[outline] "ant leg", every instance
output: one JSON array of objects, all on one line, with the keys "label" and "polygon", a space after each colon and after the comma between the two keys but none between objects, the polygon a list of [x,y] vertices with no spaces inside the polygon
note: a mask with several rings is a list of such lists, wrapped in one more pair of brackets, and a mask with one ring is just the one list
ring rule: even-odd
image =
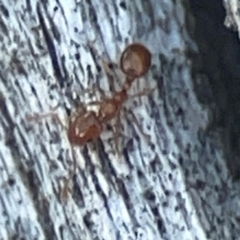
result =
[{"label": "ant leg", "polygon": [[45,119],[46,118],[51,118],[55,120],[56,122],[57,120],[57,123],[61,125],[62,128],[67,129],[67,128],[62,122],[59,117],[57,113],[51,112],[43,114],[34,113],[33,115],[27,115],[26,118],[28,121],[33,121],[37,122]]}]

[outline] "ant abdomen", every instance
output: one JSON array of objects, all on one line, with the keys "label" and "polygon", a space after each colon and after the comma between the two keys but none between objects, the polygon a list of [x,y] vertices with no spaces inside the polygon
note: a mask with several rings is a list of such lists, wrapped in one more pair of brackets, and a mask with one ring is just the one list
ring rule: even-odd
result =
[{"label": "ant abdomen", "polygon": [[83,115],[74,116],[70,121],[69,127],[68,130],[68,136],[69,140],[72,145],[79,145],[77,146],[83,145],[90,141],[98,138],[102,132],[103,128],[97,117],[95,112],[90,111],[88,112],[87,112]]}]

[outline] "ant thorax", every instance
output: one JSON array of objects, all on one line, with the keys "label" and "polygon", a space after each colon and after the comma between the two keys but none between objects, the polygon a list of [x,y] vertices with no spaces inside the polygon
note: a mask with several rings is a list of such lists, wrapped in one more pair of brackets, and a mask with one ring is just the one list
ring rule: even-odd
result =
[{"label": "ant thorax", "polygon": [[120,90],[122,91],[116,92],[115,92],[112,98],[106,99],[105,100],[101,102],[99,112],[99,118],[103,123],[107,122],[117,116],[118,113],[121,109],[123,104],[128,98],[127,91],[124,89]]},{"label": "ant thorax", "polygon": [[99,118],[100,118],[102,122],[107,122],[114,117],[117,112],[119,108],[120,107],[111,100],[107,100],[109,101],[105,101],[100,105]]}]

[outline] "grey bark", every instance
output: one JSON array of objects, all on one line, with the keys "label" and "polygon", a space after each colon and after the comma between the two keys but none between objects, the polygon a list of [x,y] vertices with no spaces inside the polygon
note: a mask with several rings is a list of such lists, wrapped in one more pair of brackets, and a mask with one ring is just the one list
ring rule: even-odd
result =
[{"label": "grey bark", "polygon": [[[181,240],[198,239],[239,239],[240,230],[238,220],[240,215],[239,200],[239,191],[227,166],[227,156],[223,136],[217,130],[209,132],[215,109],[221,107],[213,92],[209,91],[212,77],[196,68],[195,62],[199,57],[199,49],[191,33],[195,24],[189,27],[189,18],[193,21],[188,4],[184,1],[146,1],[118,2],[108,0],[96,1],[41,1],[11,1],[1,0],[0,5],[0,44],[1,49],[0,62],[0,89],[1,93],[0,138],[1,175],[0,204],[1,211],[0,226],[0,239],[142,239],[146,240],[157,239]],[[98,143],[99,151],[92,142],[73,150],[77,160],[77,170],[70,183],[71,188],[67,195],[62,195],[65,190],[64,186],[73,168],[72,149],[67,138],[66,131],[55,120],[47,119],[37,123],[28,121],[26,115],[36,113],[46,113],[57,106],[56,112],[66,125],[66,116],[75,109],[79,103],[99,99],[100,93],[96,92],[92,95],[86,95],[78,92],[96,83],[107,91],[114,85],[120,89],[123,79],[122,74],[116,68],[115,83],[109,82],[100,59],[87,42],[97,39],[94,44],[100,57],[117,64],[121,51],[130,43],[136,41],[144,43],[153,52],[153,64],[147,76],[139,80],[139,84],[133,87],[132,94],[157,84],[157,90],[148,96],[128,102],[125,106],[136,115],[143,131],[151,136],[150,141],[146,141],[135,124],[124,115],[122,120],[124,140],[121,146],[121,154],[117,156],[111,128],[104,131]]]}]

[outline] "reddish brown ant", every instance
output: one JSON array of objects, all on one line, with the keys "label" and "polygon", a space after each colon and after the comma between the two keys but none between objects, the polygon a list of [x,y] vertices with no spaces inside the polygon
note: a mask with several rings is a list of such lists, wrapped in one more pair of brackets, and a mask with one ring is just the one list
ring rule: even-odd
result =
[{"label": "reddish brown ant", "polygon": [[[99,138],[103,130],[105,125],[110,121],[116,117],[118,122],[120,122],[120,112],[122,108],[123,103],[130,98],[149,94],[153,89],[143,91],[135,95],[131,96],[128,95],[128,91],[135,79],[139,78],[145,75],[149,69],[151,65],[151,54],[149,50],[143,45],[139,43],[133,43],[126,48],[123,52],[121,56],[120,63],[120,68],[126,77],[122,90],[114,93],[112,98],[106,98],[96,102],[89,103],[98,105],[98,111],[87,110],[87,107],[83,104],[69,117],[68,121],[68,125],[67,129],[68,137],[69,141],[72,146],[79,146],[84,145],[88,142]],[[36,114],[32,116],[28,116],[28,120],[40,120],[47,117],[51,117],[55,119],[63,126],[57,114],[52,112],[47,114],[41,115]],[[76,161],[74,158],[74,170],[76,167]],[[116,126],[116,131],[119,131],[118,126]],[[70,176],[74,175],[74,171]]]},{"label": "reddish brown ant", "polygon": [[[82,104],[70,117],[68,121],[68,127],[63,128],[67,128],[68,138],[71,144],[75,146],[80,146],[86,144],[87,142],[98,138],[103,130],[103,125],[107,123],[115,117],[120,111],[124,102],[130,98],[149,94],[153,89],[143,91],[133,96],[129,96],[127,92],[130,88],[134,80],[141,77],[145,75],[149,69],[151,64],[151,54],[149,50],[143,45],[139,43],[133,43],[126,48],[123,52],[121,56],[120,65],[121,70],[126,76],[126,80],[122,89],[122,90],[114,93],[112,98],[105,98],[100,101],[89,103],[92,104],[96,103],[99,107],[98,112],[91,111],[87,110],[86,106]],[[36,114],[32,116],[28,116],[28,120],[40,120],[47,117],[51,117],[55,119],[63,126],[57,114],[52,112],[47,114],[41,115]]]}]

